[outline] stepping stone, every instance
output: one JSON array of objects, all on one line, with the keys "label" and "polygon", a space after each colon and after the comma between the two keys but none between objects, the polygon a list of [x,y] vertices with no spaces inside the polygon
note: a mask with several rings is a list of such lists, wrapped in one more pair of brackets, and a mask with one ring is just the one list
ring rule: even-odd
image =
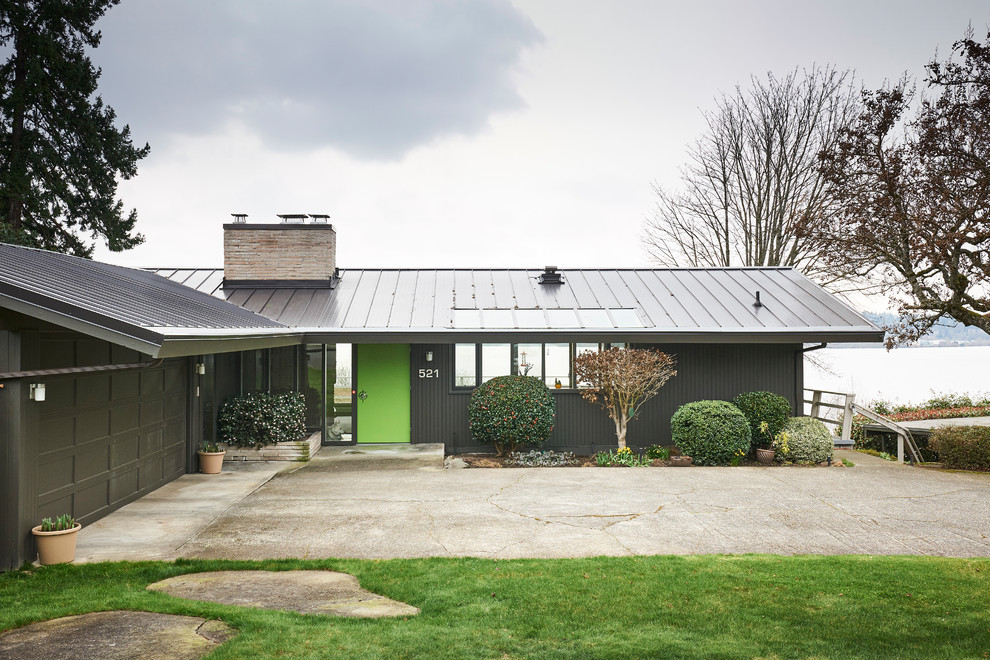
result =
[{"label": "stepping stone", "polygon": [[108,611],[65,617],[32,624],[0,634],[0,660],[43,657],[47,660],[89,660],[95,658],[103,660],[198,660],[235,635],[236,631],[221,622],[195,617],[135,611]]},{"label": "stepping stone", "polygon": [[310,570],[289,571],[223,571],[186,574],[150,584],[147,589],[164,592],[179,598],[258,608],[295,611],[306,614],[329,614],[344,617],[373,618],[411,616],[420,613],[420,609],[362,589],[354,576],[341,572]]}]

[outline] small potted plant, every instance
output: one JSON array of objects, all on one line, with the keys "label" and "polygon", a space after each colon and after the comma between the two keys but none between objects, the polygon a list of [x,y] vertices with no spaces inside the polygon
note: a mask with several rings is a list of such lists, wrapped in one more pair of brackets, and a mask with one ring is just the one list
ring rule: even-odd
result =
[{"label": "small potted plant", "polygon": [[225,452],[217,443],[203,442],[199,451],[197,452],[199,457],[200,472],[207,474],[219,474],[222,468]]},{"label": "small potted plant", "polygon": [[42,518],[41,524],[31,529],[37,544],[40,565],[46,565],[73,562],[75,553],[77,534],[81,527],[70,514],[64,514],[57,517],[54,521],[49,517]]},{"label": "small potted plant", "polygon": [[[771,464],[774,460],[776,453],[787,454],[789,450],[788,445],[788,434],[784,431],[780,431],[773,439],[769,448],[756,448],[756,457],[759,462],[765,464]],[[761,431],[766,431],[767,422],[761,422]]]}]

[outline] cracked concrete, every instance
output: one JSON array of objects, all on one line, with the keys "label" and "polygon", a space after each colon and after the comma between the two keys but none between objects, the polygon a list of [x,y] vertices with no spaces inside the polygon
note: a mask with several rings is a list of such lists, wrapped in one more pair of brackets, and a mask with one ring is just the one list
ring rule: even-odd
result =
[{"label": "cracked concrete", "polygon": [[158,513],[144,513],[176,533],[149,555],[147,541],[130,537],[129,518],[117,512],[100,521],[102,538],[115,540],[97,548],[84,527],[79,538],[80,558],[129,559],[188,557],[246,559],[274,558],[475,556],[496,558],[709,553],[856,554],[913,554],[990,557],[990,474],[949,472],[911,468],[857,453],[841,452],[857,464],[854,468],[784,468],[778,467],[609,469],[605,468],[521,468],[449,470],[417,466],[402,470],[393,462],[386,465],[315,459],[302,467],[275,474],[264,485],[232,495],[211,492],[208,480],[194,484],[202,501],[226,496],[222,507],[198,527],[169,525],[168,518],[180,515],[191,494],[184,489],[181,502],[158,497]]}]

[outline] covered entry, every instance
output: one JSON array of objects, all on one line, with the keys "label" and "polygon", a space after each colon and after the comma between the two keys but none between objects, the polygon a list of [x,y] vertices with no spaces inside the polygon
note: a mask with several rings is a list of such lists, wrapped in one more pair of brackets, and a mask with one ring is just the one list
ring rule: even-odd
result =
[{"label": "covered entry", "polygon": [[355,347],[356,361],[355,388],[357,392],[357,414],[355,434],[358,443],[408,443],[410,439],[410,346],[406,344],[366,344]]}]

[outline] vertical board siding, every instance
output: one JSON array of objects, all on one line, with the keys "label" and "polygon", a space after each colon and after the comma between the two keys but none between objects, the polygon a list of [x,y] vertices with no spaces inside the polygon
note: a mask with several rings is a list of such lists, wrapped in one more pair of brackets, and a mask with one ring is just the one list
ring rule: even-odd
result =
[{"label": "vertical board siding", "polygon": [[[788,398],[796,415],[802,384],[800,344],[672,344],[652,347],[676,355],[678,375],[668,381],[657,396],[648,402],[628,428],[627,442],[631,447],[644,448],[653,444],[671,445],[670,420],[677,408],[686,403],[707,399],[729,400],[745,391],[770,391]],[[491,452],[491,447],[478,444],[470,436],[467,410],[471,390],[453,389],[453,346],[437,344],[412,345],[411,376],[411,442],[444,442],[448,453]],[[556,402],[556,426],[545,448],[587,455],[616,446],[614,425],[600,406],[589,403],[576,390],[551,390]],[[418,378],[418,370],[427,364],[424,357],[427,350],[434,353],[432,365],[446,375],[436,379]]]}]

